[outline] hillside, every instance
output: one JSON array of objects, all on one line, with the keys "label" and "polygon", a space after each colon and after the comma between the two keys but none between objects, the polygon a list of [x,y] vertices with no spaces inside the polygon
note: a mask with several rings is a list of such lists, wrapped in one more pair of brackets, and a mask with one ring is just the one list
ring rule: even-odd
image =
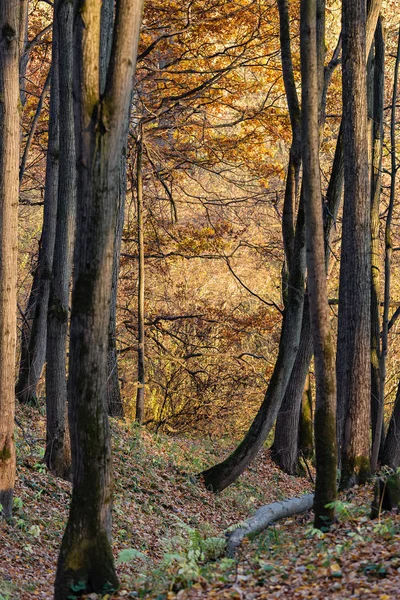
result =
[{"label": "hillside", "polygon": [[[265,450],[239,482],[216,497],[190,477],[228,452],[233,442],[170,437],[150,434],[132,424],[114,420],[112,426],[115,471],[114,538],[113,546],[121,585],[119,592],[112,596],[105,593],[104,599],[123,597],[150,598],[304,598],[396,598],[400,575],[400,518],[395,514],[375,522],[368,519],[371,488],[356,488],[337,506],[338,522],[329,533],[316,532],[309,514],[284,520],[253,541],[244,543],[236,562],[223,557],[223,532],[230,526],[242,520],[263,504],[310,491],[311,485],[306,479],[289,477],[278,470]],[[23,429],[17,427],[18,477],[15,497],[14,524],[0,524],[0,600],[51,599],[58,550],[66,520],[71,486],[48,473],[41,461],[44,433],[44,418],[33,409],[18,410],[18,420]],[[70,598],[80,596],[77,589]]]}]

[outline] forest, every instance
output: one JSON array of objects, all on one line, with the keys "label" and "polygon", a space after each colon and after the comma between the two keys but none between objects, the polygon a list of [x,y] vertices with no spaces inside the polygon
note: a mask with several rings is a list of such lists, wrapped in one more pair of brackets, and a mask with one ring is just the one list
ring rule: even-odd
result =
[{"label": "forest", "polygon": [[400,351],[400,21],[399,0],[0,0],[0,600],[150,598],[155,599],[397,599],[400,595]]}]

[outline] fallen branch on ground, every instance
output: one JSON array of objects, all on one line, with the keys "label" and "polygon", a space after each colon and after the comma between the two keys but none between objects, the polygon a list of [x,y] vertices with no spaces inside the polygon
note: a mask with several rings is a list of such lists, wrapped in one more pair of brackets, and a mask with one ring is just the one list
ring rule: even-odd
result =
[{"label": "fallen branch on ground", "polygon": [[266,529],[272,523],[283,518],[304,512],[312,508],[314,499],[314,494],[308,494],[298,498],[292,498],[266,505],[258,509],[253,516],[244,521],[240,526],[232,531],[227,532],[227,555],[232,558],[235,554],[236,550],[242,542],[243,538],[256,535]]}]

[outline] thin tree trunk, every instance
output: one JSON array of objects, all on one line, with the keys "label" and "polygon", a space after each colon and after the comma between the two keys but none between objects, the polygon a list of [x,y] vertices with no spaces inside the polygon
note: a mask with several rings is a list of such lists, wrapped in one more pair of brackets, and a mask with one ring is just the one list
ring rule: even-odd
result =
[{"label": "thin tree trunk", "polygon": [[75,217],[75,192],[76,188],[75,173],[74,121],[72,87],[73,59],[72,53],[73,25],[73,5],[67,0],[57,0],[55,4],[53,30],[58,37],[59,43],[58,61],[59,67],[60,139],[60,160],[58,188],[56,238],[53,261],[48,314],[47,337],[46,402],[47,427],[45,460],[49,469],[59,477],[70,478],[71,463],[69,441],[66,431],[67,397],[67,341],[69,310],[69,290]]},{"label": "thin tree trunk", "polygon": [[[58,34],[55,29],[53,33],[50,102],[50,109],[44,204],[43,227],[38,262],[37,271],[34,276],[26,314],[26,323],[22,330],[21,343],[21,354],[18,379],[15,390],[16,395],[19,401],[26,404],[37,404],[37,385],[42,372],[46,354],[47,323],[48,307],[56,231],[58,180],[59,158],[59,120],[60,116],[58,87],[59,83],[58,64]],[[33,315],[29,333],[27,331],[30,315]]]},{"label": "thin tree trunk", "polygon": [[[386,363],[388,347],[389,317],[391,273],[391,259],[393,248],[391,229],[396,189],[396,176],[397,172],[396,149],[396,106],[398,94],[399,71],[400,61],[400,27],[398,33],[398,41],[393,86],[391,110],[391,124],[390,128],[391,150],[391,175],[390,196],[385,228],[385,280],[384,287],[382,335],[382,348],[380,360],[380,401],[383,407],[386,375]],[[398,462],[400,455],[400,439],[398,435],[400,423],[400,383],[385,443],[383,456],[384,464],[394,465],[399,466]]]},{"label": "thin tree trunk", "polygon": [[282,224],[282,233],[285,257],[282,273],[282,295],[285,306],[288,300],[288,280],[293,256],[294,244],[296,206],[299,194],[299,187],[301,163],[301,113],[294,76],[291,48],[290,24],[288,0],[278,0],[278,4],[280,28],[280,39],[281,57],[283,77],[292,131],[292,141],[290,150],[283,205]]},{"label": "thin tree trunk", "polygon": [[314,453],[313,418],[313,414],[312,393],[309,372],[306,377],[306,382],[302,396],[299,427],[298,440],[299,453],[303,458],[312,458]]},{"label": "thin tree trunk", "polygon": [[14,386],[16,335],[17,246],[18,187],[20,125],[19,102],[19,49],[20,5],[13,0],[3,0],[0,4],[0,495],[1,515],[8,520],[11,516],[16,463],[14,436],[14,415],[15,407]]},{"label": "thin tree trunk", "polygon": [[[116,341],[116,327],[118,284],[121,246],[124,222],[125,201],[126,193],[126,146],[121,155],[117,223],[115,237],[115,246],[113,264],[112,289],[108,341],[108,368],[107,391],[108,415],[115,417],[123,417],[124,413],[119,383],[118,362],[118,353]],[[104,91],[108,66],[111,52],[114,11],[114,0],[103,0],[101,11],[101,32],[100,65],[100,80],[101,90]],[[127,134],[125,140],[125,147],[127,142]]]},{"label": "thin tree trunk", "polygon": [[111,527],[112,483],[111,452],[107,410],[107,347],[116,223],[118,207],[120,162],[129,116],[142,6],[142,1],[122,0],[117,3],[112,51],[103,95],[100,90],[99,64],[100,58],[100,4],[95,0],[81,0],[75,5],[74,24],[74,83],[75,135],[78,167],[77,226],[74,260],[74,282],[72,300],[68,389],[69,420],[73,468],[73,491],[69,517],[60,552],[55,585],[55,600],[66,600],[70,595],[71,585],[80,584],[80,593],[101,592],[107,583],[115,589],[118,585],[110,543]]},{"label": "thin tree trunk", "polygon": [[145,283],[144,279],[145,275],[144,268],[144,242],[143,219],[143,183],[142,170],[143,148],[143,133],[140,127],[139,139],[137,145],[137,206],[138,250],[139,259],[138,270],[138,384],[136,402],[136,421],[141,424],[144,418],[145,382],[145,335],[144,312],[144,299]]},{"label": "thin tree trunk", "polygon": [[116,342],[116,325],[118,284],[121,246],[124,222],[125,201],[126,191],[126,160],[124,152],[121,161],[118,210],[115,246],[113,265],[112,290],[108,342],[108,376],[107,383],[108,415],[115,417],[123,417],[124,413],[119,382],[118,359],[118,352]]},{"label": "thin tree trunk", "polygon": [[380,276],[381,272],[380,265],[380,248],[379,237],[380,225],[379,214],[381,191],[381,182],[383,135],[384,71],[385,51],[382,18],[379,18],[375,35],[373,90],[371,175],[371,406],[372,440],[371,467],[372,474],[376,471],[383,440],[382,435],[384,410],[384,404],[381,390],[380,369],[379,364],[381,357],[380,330]]},{"label": "thin tree trunk", "polygon": [[342,11],[343,49],[343,111],[344,161],[344,200],[340,278],[337,360],[338,412],[338,436],[341,454],[342,486],[350,485],[357,479],[362,483],[370,472],[370,447],[369,440],[371,387],[370,346],[371,333],[370,308],[371,267],[370,254],[370,214],[368,187],[367,95],[366,78],[366,8],[364,0],[343,0]]},{"label": "thin tree trunk", "polygon": [[390,467],[396,470],[400,465],[400,382],[399,382],[393,411],[390,420],[387,434],[385,440],[382,458],[382,464]]},{"label": "thin tree trunk", "polygon": [[[319,100],[321,93],[318,76],[323,69],[323,54],[317,52],[317,0],[301,0],[301,35],[302,109],[302,148],[303,178],[306,220],[307,264],[311,326],[313,339],[316,381],[315,438],[316,462],[316,478],[314,504],[315,526],[320,527],[333,519],[334,513],[332,505],[336,498],[337,447],[336,442],[336,395],[334,349],[331,337],[325,266],[325,255],[319,156]],[[324,19],[324,6],[319,15]]]}]

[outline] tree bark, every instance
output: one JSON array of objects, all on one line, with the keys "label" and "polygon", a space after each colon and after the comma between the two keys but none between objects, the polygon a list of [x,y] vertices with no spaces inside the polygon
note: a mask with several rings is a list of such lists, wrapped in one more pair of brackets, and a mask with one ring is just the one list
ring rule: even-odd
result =
[{"label": "tree bark", "polygon": [[17,230],[19,182],[18,178],[19,164],[20,119],[19,108],[19,46],[20,8],[19,3],[12,0],[3,0],[0,4],[0,502],[1,508],[0,515],[7,519],[11,517],[16,463],[14,436],[14,413],[15,409],[14,380],[16,337],[16,296],[17,274]]},{"label": "tree bark", "polygon": [[112,287],[108,342],[108,376],[107,383],[108,415],[115,417],[123,417],[124,413],[119,381],[117,339],[116,328],[118,284],[121,246],[124,222],[125,201],[126,193],[126,152],[124,151],[121,161],[117,223],[115,238],[115,247],[113,265]]},{"label": "tree bark", "polygon": [[385,47],[382,18],[378,19],[375,37],[373,79],[373,95],[371,161],[371,409],[372,439],[371,470],[374,474],[377,468],[378,458],[382,448],[383,439],[382,435],[384,410],[384,398],[381,391],[380,367],[381,353],[380,330],[380,244],[379,239],[380,225],[379,212],[380,206],[383,139],[384,76]]},{"label": "tree bark", "polygon": [[[47,324],[48,308],[56,231],[58,180],[59,158],[59,121],[60,117],[59,100],[58,31],[53,30],[50,96],[50,108],[45,190],[44,197],[44,205],[43,226],[38,261],[37,271],[34,276],[26,314],[26,322],[23,326],[21,340],[21,354],[18,379],[15,390],[16,395],[19,401],[25,404],[37,404],[37,385],[43,369],[46,353]],[[31,325],[29,322],[31,313],[33,315]],[[29,323],[31,328],[27,331]]]},{"label": "tree bark", "polygon": [[46,401],[46,421],[47,425],[45,461],[49,469],[58,477],[70,478],[71,464],[69,438],[66,434],[67,420],[67,341],[69,310],[69,287],[71,275],[71,268],[76,205],[74,121],[72,86],[73,61],[72,50],[73,28],[73,5],[67,0],[57,0],[55,4],[53,28],[59,40],[58,56],[52,60],[58,60],[59,70],[59,87],[60,117],[59,172],[57,202],[56,240],[53,260],[48,311],[47,338]]},{"label": "tree bark", "polygon": [[301,34],[302,110],[302,148],[303,178],[306,222],[307,262],[310,314],[314,353],[316,384],[315,435],[316,470],[315,496],[314,500],[315,528],[333,521],[334,511],[332,504],[336,498],[337,449],[336,442],[336,395],[334,350],[331,335],[326,280],[324,235],[319,155],[319,99],[321,95],[318,75],[323,68],[323,61],[317,50],[317,0],[301,0]]},{"label": "tree bark", "polygon": [[296,206],[299,194],[299,187],[301,163],[301,113],[294,76],[292,59],[288,0],[278,0],[280,31],[280,40],[282,71],[292,131],[292,141],[289,156],[288,171],[287,169],[282,219],[282,233],[285,257],[282,273],[282,295],[285,307],[288,299],[288,280],[293,256],[294,244]]},{"label": "tree bark", "polygon": [[306,294],[304,305],[299,348],[285,394],[278,415],[275,427],[274,443],[271,448],[272,458],[283,471],[294,476],[298,470],[299,432],[300,416],[304,386],[312,356],[313,350],[308,301],[308,297]]},{"label": "tree bark", "polygon": [[145,334],[144,311],[145,274],[144,269],[144,242],[143,219],[143,177],[142,170],[143,148],[143,133],[141,127],[137,147],[137,219],[138,253],[139,257],[138,266],[138,384],[136,402],[136,421],[141,424],[144,418],[145,384]]},{"label": "tree bark", "polygon": [[245,537],[254,536],[263,531],[272,523],[280,519],[289,517],[306,511],[312,509],[314,498],[314,494],[308,494],[298,498],[292,498],[266,505],[259,508],[253,516],[247,519],[243,524],[228,535],[227,544],[227,556],[233,558],[237,549]]},{"label": "tree bark", "polygon": [[83,592],[101,592],[107,583],[115,589],[118,585],[110,543],[111,527],[112,485],[111,450],[107,411],[107,346],[118,199],[120,161],[129,114],[136,58],[142,6],[142,1],[121,0],[117,3],[111,56],[106,79],[104,94],[101,94],[99,67],[100,57],[100,17],[101,7],[97,0],[80,0],[75,4],[74,25],[74,89],[75,135],[78,167],[77,220],[70,337],[70,359],[68,385],[69,420],[73,469],[73,491],[69,517],[60,552],[55,585],[55,600],[66,600],[70,594],[71,586],[79,582]]},{"label": "tree bark", "polygon": [[341,485],[347,487],[357,480],[363,483],[370,471],[370,446],[369,441],[371,382],[370,353],[370,338],[371,334],[370,309],[371,264],[370,259],[370,218],[368,174],[366,59],[366,8],[364,0],[343,0],[342,11],[343,53],[343,121],[344,151],[344,201],[339,296],[338,340],[337,351],[338,433],[341,457]]}]

